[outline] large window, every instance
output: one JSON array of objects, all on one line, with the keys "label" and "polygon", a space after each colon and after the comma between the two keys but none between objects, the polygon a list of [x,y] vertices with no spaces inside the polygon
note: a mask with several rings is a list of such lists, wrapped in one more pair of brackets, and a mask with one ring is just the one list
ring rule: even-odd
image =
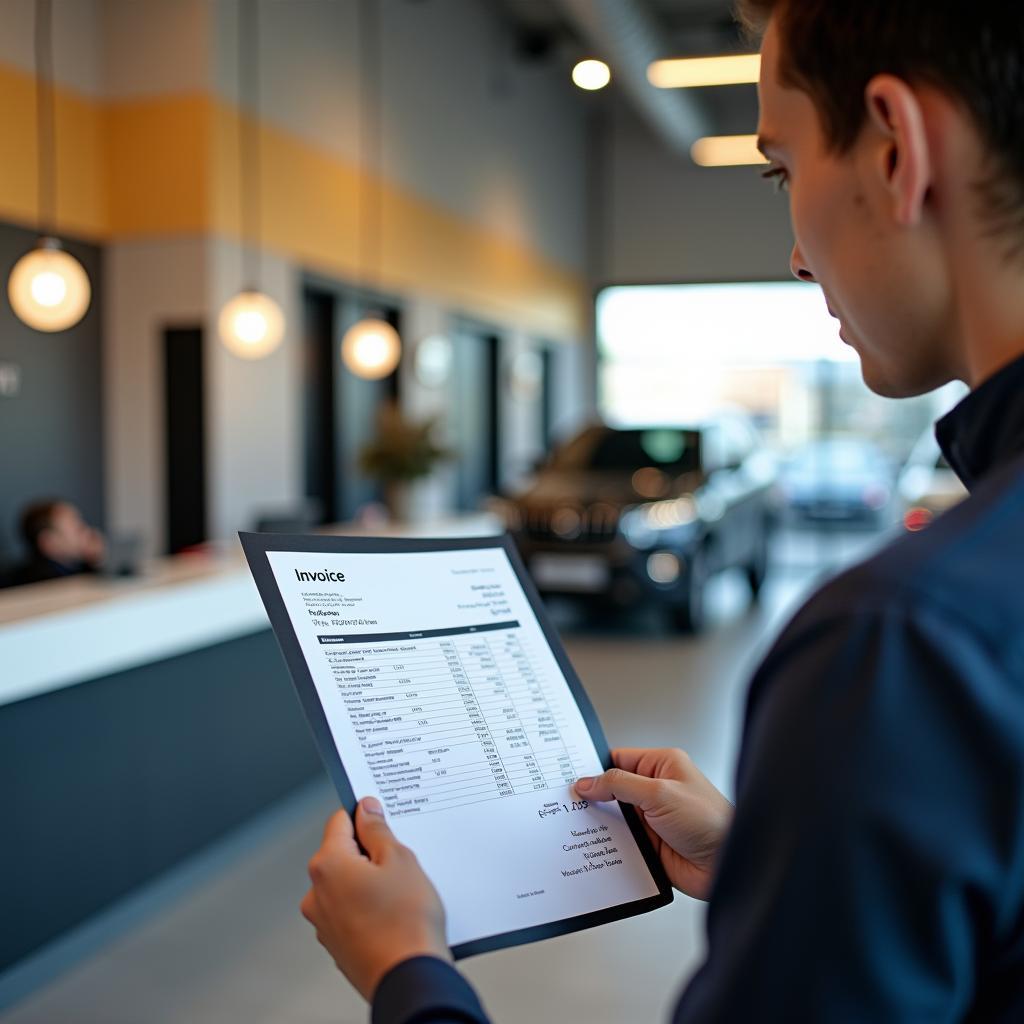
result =
[{"label": "large window", "polygon": [[874,440],[893,459],[902,460],[929,424],[954,397],[948,393],[907,401],[892,401],[875,396],[862,381],[858,355],[838,338],[838,323],[829,314],[819,288],[796,281],[608,287],[599,294],[597,302],[599,408],[604,421],[620,427],[685,426],[722,407],[740,408],[750,413],[770,442],[790,450],[817,437],[850,434]]}]

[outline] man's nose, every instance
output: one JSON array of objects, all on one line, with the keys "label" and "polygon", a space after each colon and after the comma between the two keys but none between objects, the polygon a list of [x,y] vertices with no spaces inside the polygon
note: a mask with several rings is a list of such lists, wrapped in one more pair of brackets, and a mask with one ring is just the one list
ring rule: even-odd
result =
[{"label": "man's nose", "polygon": [[812,283],[816,281],[813,274],[807,266],[798,245],[794,245],[791,255],[790,265],[791,273],[799,280]]}]

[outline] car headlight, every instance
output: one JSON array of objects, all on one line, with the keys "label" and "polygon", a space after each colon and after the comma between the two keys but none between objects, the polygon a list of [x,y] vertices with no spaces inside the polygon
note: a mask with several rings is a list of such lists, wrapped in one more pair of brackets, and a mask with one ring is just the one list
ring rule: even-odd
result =
[{"label": "car headlight", "polygon": [[690,494],[678,498],[637,506],[624,513],[621,523],[622,533],[630,543],[637,547],[647,547],[667,536],[685,537],[692,532],[699,518],[696,502]]}]

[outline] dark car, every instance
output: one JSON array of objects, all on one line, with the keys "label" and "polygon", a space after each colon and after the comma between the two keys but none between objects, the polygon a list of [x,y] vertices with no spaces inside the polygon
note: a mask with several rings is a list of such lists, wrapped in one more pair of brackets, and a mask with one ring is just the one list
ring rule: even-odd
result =
[{"label": "dark car", "polygon": [[783,467],[779,479],[779,488],[792,520],[818,524],[882,526],[890,515],[894,493],[894,475],[892,465],[878,447],[869,441],[854,437],[832,437],[809,443],[794,453]]},{"label": "dark car", "polygon": [[605,426],[590,426],[553,454],[527,490],[498,505],[541,592],[607,597],[622,605],[648,599],[665,607],[680,627],[696,631],[703,625],[704,589],[710,575],[732,566],[744,569],[755,597],[765,578],[775,461],[762,450],[756,431],[746,417],[730,414],[687,428],[615,429]]}]

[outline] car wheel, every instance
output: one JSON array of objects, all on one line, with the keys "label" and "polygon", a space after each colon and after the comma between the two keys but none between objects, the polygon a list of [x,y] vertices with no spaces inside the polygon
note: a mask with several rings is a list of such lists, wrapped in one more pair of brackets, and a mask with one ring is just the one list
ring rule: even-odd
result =
[{"label": "car wheel", "polygon": [[769,532],[766,525],[762,530],[756,543],[756,548],[753,558],[746,568],[745,572],[750,587],[753,600],[757,600],[762,589],[767,574],[768,562],[768,540]]},{"label": "car wheel", "polygon": [[706,550],[699,548],[691,558],[684,602],[671,606],[670,612],[673,625],[681,631],[697,634],[701,632],[705,625],[705,592],[708,574]]}]

